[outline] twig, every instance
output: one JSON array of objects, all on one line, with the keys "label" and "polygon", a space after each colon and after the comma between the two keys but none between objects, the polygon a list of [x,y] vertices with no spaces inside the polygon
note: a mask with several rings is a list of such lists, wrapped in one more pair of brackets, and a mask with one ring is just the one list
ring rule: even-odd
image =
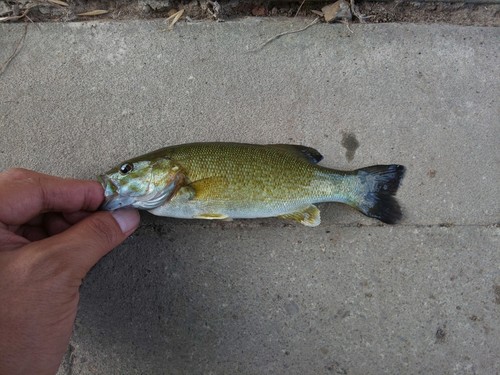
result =
[{"label": "twig", "polygon": [[294,17],[295,18],[296,18],[303,5],[305,2],[305,0],[303,0],[298,9]]},{"label": "twig", "polygon": [[354,0],[350,0],[350,5],[352,14],[359,19],[360,23],[364,23],[366,17],[362,14],[359,11],[357,6],[355,5]]},{"label": "twig", "polygon": [[213,11],[212,11],[207,7],[207,11],[214,19],[218,20],[219,18],[219,14],[221,9],[221,5],[219,4],[217,0],[213,1],[212,0],[208,0],[207,3],[208,4],[212,6]]},{"label": "twig", "polygon": [[354,33],[352,29],[351,29],[348,21],[344,19],[345,20],[341,20],[340,23],[344,24],[347,28],[352,34]]},{"label": "twig", "polygon": [[0,22],[7,21],[17,20],[22,19],[22,18],[27,16],[28,13],[31,9],[41,5],[43,4],[31,4],[25,9],[23,13],[17,16],[10,16],[0,17]]},{"label": "twig", "polygon": [[304,31],[315,24],[319,21],[319,17],[315,18],[311,23],[304,27],[298,30],[294,30],[281,33],[269,39],[268,40],[258,47],[254,49],[249,51],[250,52],[254,52],[259,50],[266,46],[266,45],[279,38],[285,35],[287,35]]},{"label": "twig", "polygon": [[0,75],[2,74],[13,59],[14,59],[21,49],[23,43],[27,33],[28,25],[26,23],[23,34],[17,43],[16,47],[14,51],[7,60],[7,61],[0,66]]}]

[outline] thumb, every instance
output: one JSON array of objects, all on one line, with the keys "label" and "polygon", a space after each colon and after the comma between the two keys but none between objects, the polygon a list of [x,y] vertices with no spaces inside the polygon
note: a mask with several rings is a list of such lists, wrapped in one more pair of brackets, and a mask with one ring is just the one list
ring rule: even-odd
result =
[{"label": "thumb", "polygon": [[125,240],[131,234],[136,230],[139,224],[140,216],[136,209],[122,209],[111,212],[96,212],[59,234],[44,240],[53,244],[55,249],[62,251],[67,262],[80,273],[82,278],[102,257]]}]

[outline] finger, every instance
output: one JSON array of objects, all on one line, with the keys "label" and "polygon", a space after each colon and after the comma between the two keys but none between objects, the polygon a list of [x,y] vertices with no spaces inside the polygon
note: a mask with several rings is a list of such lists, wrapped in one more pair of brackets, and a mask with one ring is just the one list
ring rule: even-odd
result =
[{"label": "finger", "polygon": [[63,212],[63,216],[66,221],[71,224],[75,224],[80,221],[89,216],[92,215],[92,212],[84,211],[76,211],[78,212],[64,213]]},{"label": "finger", "polygon": [[12,232],[8,230],[0,229],[0,251],[4,251],[13,250],[17,249],[30,243],[29,240]]},{"label": "finger", "polygon": [[97,212],[77,223],[62,233],[51,237],[44,240],[44,246],[52,251],[54,256],[61,257],[64,261],[75,269],[79,277],[83,278],[86,273],[105,255],[115,247],[125,240],[139,225],[139,214],[137,210],[133,209],[125,209],[112,212]]},{"label": "finger", "polygon": [[95,211],[102,202],[104,195],[102,186],[97,181],[90,181],[60,178],[22,169],[13,169],[0,173],[0,194],[2,201],[0,208],[0,222],[12,225],[24,224],[41,213],[53,211],[65,212],[86,211]]},{"label": "finger", "polygon": [[64,217],[61,213],[46,213],[43,225],[48,235],[51,236],[58,234],[68,229],[71,225]]},{"label": "finger", "polygon": [[44,218],[44,214],[40,214],[29,220],[28,222],[24,223],[24,225],[35,226],[39,226],[43,225]]},{"label": "finger", "polygon": [[71,223],[67,222],[61,213],[47,213],[45,214],[39,215],[32,219],[27,223],[18,227],[13,230],[15,233],[28,239],[31,241],[37,241],[62,232],[70,227]]},{"label": "finger", "polygon": [[31,242],[34,241],[38,241],[46,238],[48,235],[46,231],[43,227],[27,225],[21,225],[15,232],[16,235],[23,237],[29,241]]},{"label": "finger", "polygon": [[60,233],[68,229],[68,228],[92,214],[91,212],[83,211],[77,211],[79,212],[67,213],[48,213],[44,214],[44,222],[43,224],[49,236],[55,235]]}]

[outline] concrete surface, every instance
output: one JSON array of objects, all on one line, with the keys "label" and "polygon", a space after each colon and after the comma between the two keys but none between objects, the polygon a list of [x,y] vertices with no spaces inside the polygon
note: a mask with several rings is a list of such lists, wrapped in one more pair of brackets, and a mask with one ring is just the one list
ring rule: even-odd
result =
[{"label": "concrete surface", "polygon": [[[273,35],[305,26],[310,21],[249,19],[223,23],[178,24],[172,32],[164,32],[164,22],[116,22],[30,25],[23,49],[0,78],[0,167],[21,166],[59,175],[90,178],[123,159],[170,144],[214,140],[265,143],[300,143],[318,148],[325,156],[324,165],[350,169],[377,163],[403,163],[409,169],[399,196],[407,214],[401,225],[383,226],[341,205],[322,205],[322,226],[311,229],[273,219],[238,221],[226,223],[167,219],[143,215],[143,224],[136,234],[96,266],[86,278],[72,342],[59,374],[402,374],[497,374],[500,367],[500,259],[499,247],[500,105],[499,29],[429,25],[352,25],[353,34],[343,25],[317,25],[301,33],[285,36],[254,52],[255,48]],[[23,25],[1,25],[0,30],[0,61],[7,60],[22,32]],[[360,146],[354,151],[345,140],[355,137]]]}]

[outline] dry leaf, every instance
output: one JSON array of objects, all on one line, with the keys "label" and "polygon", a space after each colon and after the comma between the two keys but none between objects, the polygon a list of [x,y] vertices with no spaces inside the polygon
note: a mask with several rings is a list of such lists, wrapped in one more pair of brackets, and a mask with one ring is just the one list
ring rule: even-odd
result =
[{"label": "dry leaf", "polygon": [[339,2],[335,2],[335,3],[324,6],[321,10],[323,13],[326,22],[329,22],[335,19],[340,9],[340,4]]},{"label": "dry leaf", "polygon": [[339,0],[334,3],[326,6],[321,9],[323,13],[326,22],[330,22],[336,19],[346,19],[344,18],[351,19],[353,15],[351,14],[349,4],[344,0]]},{"label": "dry leaf", "polygon": [[251,11],[252,15],[255,16],[261,17],[266,16],[268,12],[267,11],[266,7],[262,6],[255,6]]},{"label": "dry leaf", "polygon": [[88,12],[77,14],[77,16],[96,16],[105,14],[109,13],[109,10],[93,10]]},{"label": "dry leaf", "polygon": [[22,14],[24,15],[14,16],[10,16],[0,17],[0,22],[5,21],[17,20],[22,18],[26,15]]},{"label": "dry leaf", "polygon": [[65,2],[60,0],[46,0],[50,3],[63,6],[67,7],[70,5]]},{"label": "dry leaf", "polygon": [[174,26],[182,16],[184,12],[184,9],[182,9],[177,12],[173,14],[165,20],[168,22],[171,18],[172,20],[169,26],[168,25],[168,30],[172,30]]},{"label": "dry leaf", "polygon": [[[167,15],[169,18],[175,15],[178,11],[175,9],[170,9],[167,13]],[[168,21],[168,18],[167,19]]]}]

